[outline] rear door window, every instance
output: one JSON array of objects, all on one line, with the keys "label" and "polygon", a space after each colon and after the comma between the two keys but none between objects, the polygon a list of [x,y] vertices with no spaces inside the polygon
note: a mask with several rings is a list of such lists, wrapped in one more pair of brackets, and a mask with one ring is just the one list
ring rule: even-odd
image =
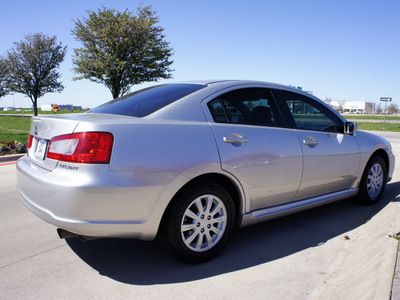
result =
[{"label": "rear door window", "polygon": [[230,123],[254,125],[265,126],[282,126],[283,122],[277,105],[273,96],[269,90],[264,88],[246,88],[232,91],[219,96],[207,104],[215,122],[224,123]]}]

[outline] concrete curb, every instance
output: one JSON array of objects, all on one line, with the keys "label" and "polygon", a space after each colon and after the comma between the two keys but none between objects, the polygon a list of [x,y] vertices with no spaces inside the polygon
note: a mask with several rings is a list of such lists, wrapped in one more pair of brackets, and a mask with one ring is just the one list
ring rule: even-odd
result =
[{"label": "concrete curb", "polygon": [[392,286],[391,296],[391,300],[399,300],[400,298],[400,244],[399,242],[397,256],[397,261],[394,274]]},{"label": "concrete curb", "polygon": [[0,156],[0,163],[8,162],[12,162],[16,161],[22,157],[26,156],[28,154],[24,153],[26,154],[20,154],[8,155]]}]

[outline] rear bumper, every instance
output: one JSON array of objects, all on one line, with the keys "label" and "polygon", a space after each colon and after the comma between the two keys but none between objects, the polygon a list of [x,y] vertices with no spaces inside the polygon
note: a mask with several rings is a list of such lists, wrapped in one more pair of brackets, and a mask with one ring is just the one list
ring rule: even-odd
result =
[{"label": "rear bumper", "polygon": [[120,237],[135,238],[143,240],[151,240],[156,236],[162,215],[169,200],[163,198],[171,184],[181,175],[167,172],[119,172],[109,171],[107,165],[80,165],[78,171],[56,168],[51,172],[37,166],[26,157],[17,161],[17,172],[18,192],[23,202],[32,212],[45,221],[56,226],[76,234],[94,237]]},{"label": "rear bumper", "polygon": [[120,237],[135,238],[145,240],[150,240],[155,237],[157,229],[153,232],[147,225],[146,222],[134,221],[135,220],[127,221],[107,221],[85,220],[74,219],[56,215],[56,214],[47,208],[41,207],[32,201],[18,188],[19,195],[26,207],[27,207],[36,215],[45,221],[53,225],[79,235],[94,237]]}]

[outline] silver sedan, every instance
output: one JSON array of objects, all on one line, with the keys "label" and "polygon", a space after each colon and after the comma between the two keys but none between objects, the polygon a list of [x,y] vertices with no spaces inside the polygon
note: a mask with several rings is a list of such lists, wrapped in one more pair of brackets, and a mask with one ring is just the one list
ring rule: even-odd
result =
[{"label": "silver sedan", "polygon": [[354,196],[365,205],[374,204],[381,199],[386,184],[392,177],[395,159],[389,142],[383,138],[357,130],[357,124],[348,121],[314,96],[291,87],[263,82],[243,81],[202,81],[197,82],[166,84],[144,89],[106,103],[84,114],[76,114],[33,117],[30,131],[28,156],[17,162],[19,195],[26,206],[42,219],[58,227],[59,237],[66,238],[74,236],[133,238],[152,241],[157,235],[163,236],[177,255],[188,262],[202,262],[215,256],[226,244],[233,229],[334,201]]}]

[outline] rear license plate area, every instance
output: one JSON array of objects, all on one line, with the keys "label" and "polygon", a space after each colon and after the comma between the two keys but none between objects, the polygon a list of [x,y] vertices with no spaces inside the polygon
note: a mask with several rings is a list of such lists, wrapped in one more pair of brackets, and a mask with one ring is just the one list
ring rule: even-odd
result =
[{"label": "rear license plate area", "polygon": [[37,145],[34,154],[37,159],[44,160],[45,158],[48,142],[47,140],[38,138],[40,139],[37,140]]}]

